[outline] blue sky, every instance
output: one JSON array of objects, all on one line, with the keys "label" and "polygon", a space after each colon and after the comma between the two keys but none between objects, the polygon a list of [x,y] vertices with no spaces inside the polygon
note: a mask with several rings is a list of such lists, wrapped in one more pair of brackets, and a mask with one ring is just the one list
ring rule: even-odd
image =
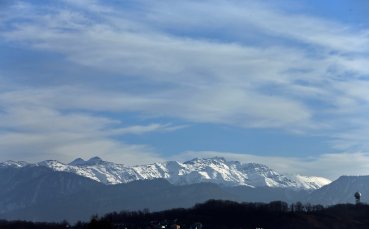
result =
[{"label": "blue sky", "polygon": [[80,0],[34,1],[0,1],[0,160],[18,160],[35,161],[55,159],[67,162],[77,157],[87,158],[97,155],[105,159],[128,164],[139,164],[167,160],[186,160],[195,157],[223,156],[230,159],[263,163],[283,172],[325,176],[331,178],[344,174],[367,174],[369,170],[369,79],[369,20],[367,16],[369,5],[366,0],[315,1],[114,1]]}]

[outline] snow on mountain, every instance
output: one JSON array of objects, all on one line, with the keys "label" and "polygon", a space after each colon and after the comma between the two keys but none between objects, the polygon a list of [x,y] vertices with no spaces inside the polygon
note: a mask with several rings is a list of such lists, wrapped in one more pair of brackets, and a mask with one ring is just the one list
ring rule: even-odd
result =
[{"label": "snow on mountain", "polygon": [[321,177],[311,176],[293,175],[289,177],[298,183],[303,189],[318,189],[322,187],[331,183],[332,181],[328,179]]},{"label": "snow on mountain", "polygon": [[[43,161],[35,164],[37,166],[44,166],[59,171],[71,172],[106,184],[112,184],[127,183],[132,181],[150,179],[162,178],[167,179],[170,183],[178,185],[194,184],[195,183],[208,182],[226,186],[238,186],[240,185],[252,187],[273,187],[297,189],[317,189],[329,183],[329,180],[321,177],[307,177],[299,175],[293,176],[287,176],[279,173],[262,164],[250,163],[241,163],[237,161],[228,161],[223,158],[219,157],[201,159],[197,158],[183,163],[172,161],[150,164],[146,165],[128,166],[105,161],[98,157],[94,157],[86,161],[80,158],[77,159],[68,164],[64,164],[54,160]],[[12,162],[3,162],[9,164],[9,166],[16,166],[21,167],[28,164]]]},{"label": "snow on mountain", "polygon": [[0,167],[9,167],[18,168],[23,167],[27,165],[28,165],[28,163],[23,161],[14,161],[8,160],[10,161],[0,162]]},{"label": "snow on mountain", "polygon": [[60,162],[53,160],[49,160],[40,162],[35,165],[44,166],[52,169],[56,171],[61,171],[70,172],[107,184],[114,184],[125,183],[134,180],[124,181],[122,180],[122,176],[124,170],[128,168],[120,164],[116,164],[111,162],[107,162],[100,160],[96,158],[92,158],[84,163],[79,163],[75,164],[76,160],[69,164],[64,164]]}]

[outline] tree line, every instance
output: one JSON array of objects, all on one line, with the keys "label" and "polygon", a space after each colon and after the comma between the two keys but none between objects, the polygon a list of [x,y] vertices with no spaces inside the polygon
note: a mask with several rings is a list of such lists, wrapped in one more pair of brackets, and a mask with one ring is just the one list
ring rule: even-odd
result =
[{"label": "tree line", "polygon": [[0,228],[64,228],[89,229],[100,228],[104,229],[123,228],[132,229],[155,228],[159,225],[170,225],[174,224],[179,225],[181,229],[191,229],[195,223],[201,224],[203,229],[251,229],[261,228],[265,229],[269,228],[278,229],[293,228],[310,229],[330,228],[345,229],[356,228],[354,229],[369,228],[369,205],[363,204],[356,205],[350,204],[342,204],[326,207],[319,205],[304,204],[300,202],[288,205],[286,202],[279,201],[275,201],[268,203],[242,203],[220,200],[211,200],[187,209],[182,208],[174,209],[158,212],[150,212],[149,210],[113,212],[101,217],[93,216],[89,222],[78,222],[74,225],[70,225],[66,222],[51,224],[47,224],[17,221],[13,222],[4,221],[0,221]]}]

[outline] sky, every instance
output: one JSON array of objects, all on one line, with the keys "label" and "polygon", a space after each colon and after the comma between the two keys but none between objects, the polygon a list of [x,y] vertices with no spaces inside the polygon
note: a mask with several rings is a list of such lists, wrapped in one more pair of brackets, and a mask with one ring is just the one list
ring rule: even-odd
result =
[{"label": "sky", "polygon": [[93,0],[0,0],[0,161],[11,160],[37,161],[52,159],[68,162],[78,157],[86,158],[99,156],[106,160],[131,165],[170,160],[184,161],[197,157],[221,156],[231,160],[262,163],[281,172],[323,176],[334,179],[342,175],[369,175],[369,28],[369,3],[365,0],[304,0],[300,1],[286,0],[246,1],[228,0],[197,1]]}]

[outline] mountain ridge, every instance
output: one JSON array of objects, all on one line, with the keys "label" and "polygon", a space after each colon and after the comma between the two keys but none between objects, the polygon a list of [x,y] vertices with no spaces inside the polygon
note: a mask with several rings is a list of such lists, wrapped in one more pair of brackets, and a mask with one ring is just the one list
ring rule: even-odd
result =
[{"label": "mountain ridge", "polygon": [[242,163],[238,161],[227,161],[224,157],[201,158],[196,158],[183,162],[172,161],[160,162],[145,165],[127,166],[112,162],[105,161],[98,157],[93,157],[88,160],[78,158],[67,164],[54,160],[47,160],[36,163],[32,163],[8,161],[0,163],[0,166],[4,166],[23,167],[28,165],[48,167],[55,171],[59,171],[70,172],[106,184],[114,185],[138,180],[165,179],[171,183],[177,185],[183,185],[207,182],[230,187],[235,186],[262,187],[269,187],[312,190],[316,190],[332,182],[324,177],[311,177],[299,175],[286,175],[279,173],[265,165],[256,163]]},{"label": "mountain ridge", "polygon": [[[93,214],[103,214],[114,211],[148,209],[155,211],[181,207],[190,207],[197,203],[203,202],[212,199],[219,199],[243,202],[259,202],[264,203],[274,201],[284,201],[291,204],[298,202],[328,205],[339,203],[355,203],[354,193],[358,191],[362,193],[362,203],[368,202],[369,176],[343,176],[329,184],[317,190],[296,189],[277,187],[226,186],[208,182],[180,185],[171,184],[167,179],[145,179],[114,185],[108,185],[71,172],[59,171],[42,165],[32,164],[18,167],[16,163],[0,163],[0,218],[15,220],[50,221],[60,221],[64,219],[74,222],[81,220],[87,220]],[[59,165],[62,171],[64,167],[56,161],[49,160],[42,163],[46,164]]]}]

